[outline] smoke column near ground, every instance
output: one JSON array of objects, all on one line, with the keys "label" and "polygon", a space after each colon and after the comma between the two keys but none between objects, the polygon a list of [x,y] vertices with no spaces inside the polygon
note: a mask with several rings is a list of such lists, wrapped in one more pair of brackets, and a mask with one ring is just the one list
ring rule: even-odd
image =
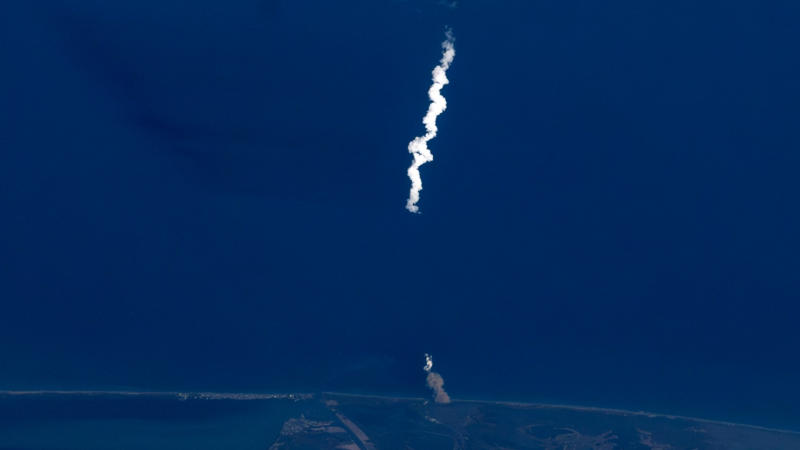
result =
[{"label": "smoke column near ground", "polygon": [[436,137],[438,130],[436,123],[436,119],[447,107],[446,99],[441,95],[441,90],[449,81],[446,74],[455,56],[454,41],[452,30],[446,29],[446,40],[442,43],[443,54],[439,64],[433,69],[432,76],[433,83],[429,89],[428,94],[431,102],[427,112],[422,121],[426,129],[426,133],[422,136],[417,137],[408,144],[408,151],[413,155],[413,161],[407,172],[412,184],[406,206],[407,210],[413,213],[418,213],[419,209],[417,205],[422,187],[422,182],[419,170],[420,166],[433,160],[433,155],[427,145],[429,141]]},{"label": "smoke column near ground", "polygon": [[440,374],[432,371],[433,363],[432,356],[428,354],[425,354],[426,363],[423,368],[427,373],[426,382],[429,388],[433,390],[434,394],[434,402],[444,404],[450,403],[451,399],[447,393],[443,388],[444,382]]}]

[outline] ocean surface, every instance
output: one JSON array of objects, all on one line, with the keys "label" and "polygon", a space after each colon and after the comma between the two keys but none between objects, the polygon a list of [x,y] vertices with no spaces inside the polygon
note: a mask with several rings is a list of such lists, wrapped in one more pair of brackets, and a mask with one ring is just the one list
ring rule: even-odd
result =
[{"label": "ocean surface", "polygon": [[[0,3],[0,369],[0,388],[302,392],[337,391],[427,396],[423,354],[430,353],[452,397],[574,404],[662,412],[800,431],[800,335],[795,324],[800,310],[800,176],[800,58],[800,3],[792,1],[501,1],[347,0],[339,1],[23,0]],[[437,138],[429,143],[436,159],[422,168],[421,215],[403,209],[409,189],[407,143],[422,132],[432,69],[439,59],[446,25],[454,31],[456,51]],[[224,413],[175,410],[175,414],[209,414],[208,423],[232,421],[241,405],[222,403]],[[54,426],[81,407],[53,406],[52,416],[29,419]],[[120,420],[131,431],[142,424],[135,415]]]},{"label": "ocean surface", "polygon": [[214,448],[265,449],[279,435],[283,422],[293,415],[300,415],[292,399],[253,399],[247,400],[225,399],[182,399],[172,395],[110,395],[106,394],[68,395],[44,394],[36,395],[0,396],[0,449],[46,449],[210,449]]}]

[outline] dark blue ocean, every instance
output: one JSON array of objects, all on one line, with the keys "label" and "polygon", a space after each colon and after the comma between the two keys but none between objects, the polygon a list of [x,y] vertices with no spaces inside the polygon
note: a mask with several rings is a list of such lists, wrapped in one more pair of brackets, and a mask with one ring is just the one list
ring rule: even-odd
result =
[{"label": "dark blue ocean", "polygon": [[211,449],[215,448],[264,449],[280,434],[282,423],[293,414],[299,414],[300,409],[293,401],[286,399],[264,400],[200,399],[180,400],[174,397],[157,395],[134,396],[122,395],[46,395],[6,396],[0,395],[0,448],[11,450],[46,449],[79,449],[83,450],[132,449]]},{"label": "dark blue ocean", "polygon": [[[0,389],[147,389],[279,392],[329,390],[425,396],[423,353],[432,353],[450,396],[551,402],[656,411],[800,430],[800,333],[796,324],[800,308],[800,58],[800,3],[789,1],[653,1],[459,0],[453,7],[433,0],[291,1],[287,0],[187,1],[11,0],[0,3]],[[419,216],[406,212],[408,142],[422,133],[432,68],[438,62],[446,25],[454,29],[456,50],[437,138],[429,143],[436,159],[421,169],[424,185]]]}]

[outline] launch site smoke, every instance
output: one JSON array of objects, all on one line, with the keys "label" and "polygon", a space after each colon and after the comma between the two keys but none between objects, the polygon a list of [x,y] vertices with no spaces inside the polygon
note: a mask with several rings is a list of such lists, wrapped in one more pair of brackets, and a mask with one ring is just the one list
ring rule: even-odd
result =
[{"label": "launch site smoke", "polygon": [[417,137],[408,144],[408,151],[413,155],[413,161],[407,172],[411,185],[409,196],[407,200],[406,209],[414,214],[419,212],[418,202],[422,188],[422,182],[419,170],[420,166],[433,160],[433,155],[427,145],[429,141],[436,137],[438,130],[436,123],[437,117],[444,112],[447,106],[446,100],[441,94],[442,88],[449,83],[446,73],[455,57],[454,40],[452,30],[446,29],[446,40],[442,43],[443,53],[439,64],[433,70],[432,75],[433,83],[429,89],[428,94],[431,102],[427,112],[422,121],[426,129],[426,133],[422,136]]},{"label": "launch site smoke", "polygon": [[428,386],[434,393],[434,402],[442,404],[447,404],[451,402],[451,399],[443,387],[444,381],[440,374],[432,371],[433,363],[432,355],[426,354],[425,355],[426,362],[423,368],[425,372],[427,372],[426,382]]}]

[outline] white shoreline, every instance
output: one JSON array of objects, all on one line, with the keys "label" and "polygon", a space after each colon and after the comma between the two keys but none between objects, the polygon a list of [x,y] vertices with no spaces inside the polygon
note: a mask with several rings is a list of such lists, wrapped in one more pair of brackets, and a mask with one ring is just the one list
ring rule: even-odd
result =
[{"label": "white shoreline", "polygon": [[304,400],[311,399],[315,395],[308,393],[257,393],[235,392],[203,392],[181,391],[144,391],[122,390],[0,390],[0,396],[25,396],[48,395],[72,395],[95,396],[99,395],[118,396],[140,396],[163,397],[176,397],[180,399],[215,399],[248,400],[283,399]]},{"label": "white shoreline", "polygon": [[[176,397],[180,399],[235,400],[258,400],[279,399],[308,400],[314,398],[316,394],[308,393],[266,393],[167,391],[102,390],[0,390],[0,396],[74,395],[79,396],[105,395],[114,396],[147,396]],[[576,405],[484,400],[470,399],[453,399],[452,403],[471,403],[490,404],[529,408],[547,408],[621,415],[631,415],[678,420],[686,420],[723,426],[740,427],[763,431],[796,435],[800,435],[797,431],[740,423],[670,414]],[[359,394],[339,392],[320,392],[324,395],[358,398],[369,398],[386,400],[429,401],[428,398],[419,397],[393,396],[370,394]]]},{"label": "white shoreline", "polygon": [[[576,405],[503,401],[497,401],[481,399],[459,399],[453,398],[451,403],[471,403],[490,404],[530,408],[544,408],[603,413],[619,415],[631,415],[665,419],[684,420],[723,426],[741,427],[764,431],[796,435],[800,435],[800,431],[796,431],[749,424],[709,419],[671,414],[619,409]],[[332,392],[323,392],[322,394],[347,397],[354,397],[373,398],[389,400],[394,399],[413,401],[431,401],[427,398],[415,397],[385,396],[381,395]]]}]

